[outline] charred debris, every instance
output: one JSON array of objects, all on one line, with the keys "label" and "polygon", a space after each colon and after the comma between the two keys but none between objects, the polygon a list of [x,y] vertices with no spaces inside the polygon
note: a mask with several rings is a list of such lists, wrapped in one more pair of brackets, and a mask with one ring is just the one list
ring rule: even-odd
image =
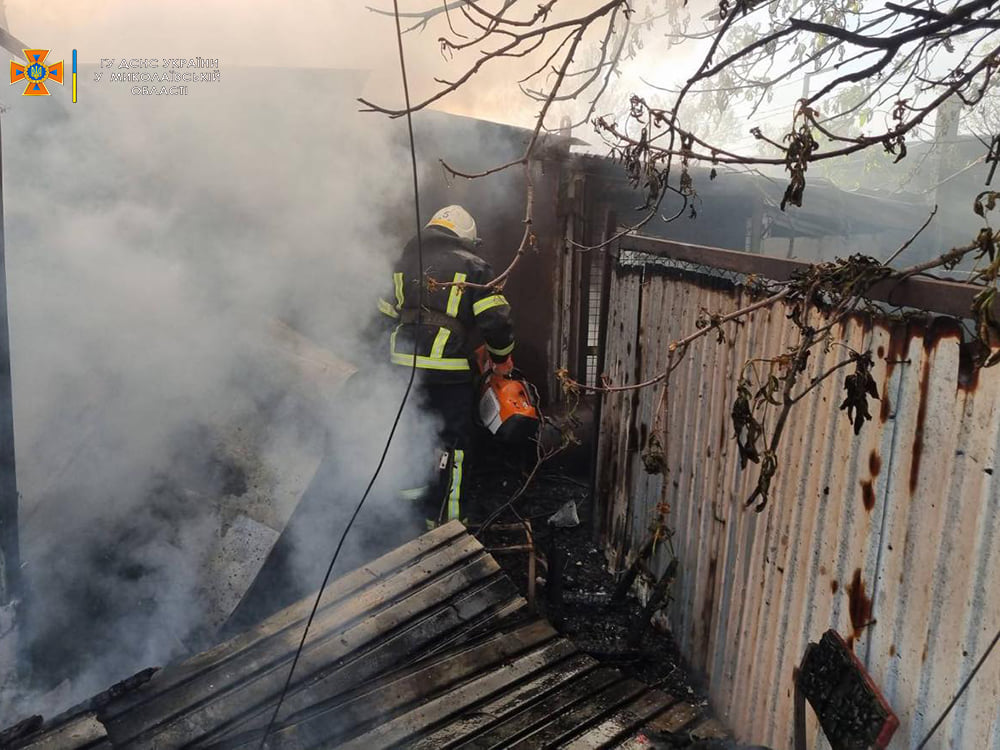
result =
[{"label": "charred debris", "polygon": [[[502,570],[493,555],[458,522],[450,522],[335,580],[326,589],[298,671],[267,740],[267,747],[417,747],[470,746],[522,747],[735,748],[681,672],[670,649],[623,651],[620,641],[634,606],[627,602],[607,612],[592,604],[570,606],[587,595],[599,597],[610,585],[588,547],[553,539],[569,568],[563,575],[563,602],[544,605],[561,626],[561,633],[537,615],[513,582],[521,571],[515,566]],[[250,748],[260,746],[267,719],[282,689],[298,633],[313,601],[309,596],[209,650],[160,669],[146,670],[54,718],[32,717],[4,731],[0,743],[4,748],[188,747]],[[561,481],[552,492],[564,502],[583,501],[573,481]],[[534,501],[527,506],[540,513],[543,504]],[[604,625],[585,625],[586,616]]]}]

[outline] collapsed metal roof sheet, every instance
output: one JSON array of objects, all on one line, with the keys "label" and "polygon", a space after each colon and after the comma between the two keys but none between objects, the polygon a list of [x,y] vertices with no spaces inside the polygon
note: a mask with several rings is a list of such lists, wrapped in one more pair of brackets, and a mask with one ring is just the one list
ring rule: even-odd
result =
[{"label": "collapsed metal roof sheet", "polygon": [[[478,747],[549,747],[596,748],[634,746],[644,725],[660,731],[692,730],[705,736],[719,736],[720,728],[695,707],[602,665],[527,612],[527,605],[490,555],[458,522],[451,522],[332,582],[327,588],[279,716],[266,745],[271,748]],[[103,694],[41,727],[7,740],[12,748],[172,748],[176,747],[257,748],[288,673],[312,601],[310,597],[274,615],[255,628],[190,659]]]},{"label": "collapsed metal roof sheet", "polygon": [[[925,220],[929,209],[923,200],[898,196],[887,192],[859,191],[846,190],[823,178],[809,178],[804,206],[782,211],[781,204],[787,182],[784,175],[773,176],[757,171],[696,166],[688,170],[698,190],[697,213],[704,219],[733,222],[752,213],[755,205],[767,216],[767,237],[791,237],[858,236],[898,230],[908,236]],[[576,163],[583,171],[604,177],[601,194],[615,203],[618,219],[625,224],[646,214],[635,207],[643,201],[639,193],[631,187],[620,164],[603,155],[581,154],[576,157]],[[675,238],[683,231],[682,225],[654,220],[644,227],[643,232]],[[665,199],[660,213],[671,217],[681,206],[680,199],[675,196]],[[702,235],[706,230],[704,225],[695,225]]]}]

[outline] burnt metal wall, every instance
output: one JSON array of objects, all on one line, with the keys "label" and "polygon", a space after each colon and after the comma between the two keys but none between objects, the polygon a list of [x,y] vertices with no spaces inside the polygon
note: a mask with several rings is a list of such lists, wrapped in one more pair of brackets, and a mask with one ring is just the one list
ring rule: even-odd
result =
[{"label": "burnt metal wall", "polygon": [[[1000,626],[1000,491],[995,478],[1000,431],[1000,376],[992,370],[970,373],[962,356],[957,325],[950,318],[895,327],[857,318],[834,330],[838,344],[872,352],[881,402],[858,437],[841,410],[845,368],[826,381],[795,407],[781,449],[770,504],[760,515],[743,506],[756,483],[757,466],[741,470],[729,415],[740,370],[747,358],[784,351],[798,337],[783,305],[753,313],[742,326],[728,326],[724,345],[707,335],[694,344],[672,378],[666,408],[668,474],[646,474],[640,457],[661,391],[648,388],[605,395],[601,414],[596,486],[603,510],[602,536],[611,561],[619,566],[646,536],[657,503],[670,503],[668,523],[676,532],[673,544],[682,564],[667,616],[684,657],[709,680],[712,705],[740,738],[780,748],[792,747],[793,674],[808,644],[832,626],[847,638],[902,721],[891,748],[915,748],[951,699]],[[751,300],[731,278],[620,264],[612,274],[603,371],[617,386],[638,382],[663,370],[669,343],[695,330],[699,310],[733,311]],[[1000,654],[993,654],[927,748],[1000,748]],[[809,374],[821,372],[844,356],[836,344],[829,352],[814,351]],[[825,747],[810,711],[810,747]],[[656,572],[663,572],[669,555],[661,544],[654,559]]]}]

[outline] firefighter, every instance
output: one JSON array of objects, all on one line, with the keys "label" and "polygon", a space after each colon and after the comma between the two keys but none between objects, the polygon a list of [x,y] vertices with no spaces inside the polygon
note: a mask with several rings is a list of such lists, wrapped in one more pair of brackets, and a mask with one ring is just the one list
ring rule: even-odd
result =
[{"label": "firefighter", "polygon": [[[514,343],[510,305],[503,295],[491,289],[461,286],[462,282],[481,285],[495,278],[490,265],[475,252],[480,243],[474,218],[462,206],[452,205],[437,211],[420,234],[423,272],[418,269],[418,238],[410,239],[393,270],[391,291],[377,303],[391,328],[388,345],[390,362],[402,368],[416,367],[416,379],[425,407],[441,419],[436,484],[402,491],[402,497],[419,502],[428,510],[428,526],[461,517],[463,469],[473,429],[474,373],[470,361],[473,329],[477,329],[484,340],[496,372],[510,373]],[[418,298],[423,302],[418,324]]]}]

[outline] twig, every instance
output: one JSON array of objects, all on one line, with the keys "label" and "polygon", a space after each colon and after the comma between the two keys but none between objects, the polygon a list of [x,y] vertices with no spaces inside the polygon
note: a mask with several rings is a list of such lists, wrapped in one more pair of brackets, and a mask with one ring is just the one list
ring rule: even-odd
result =
[{"label": "twig", "polygon": [[[723,316],[714,324],[700,329],[677,341],[671,343],[668,348],[669,352],[683,351],[693,342],[717,328],[722,324],[744,316],[758,309],[772,305],[785,298],[791,293],[791,289],[787,287],[779,292],[764,299]],[[664,371],[651,378],[636,384],[617,386],[606,385],[592,386],[577,382],[567,378],[566,380],[572,387],[583,391],[608,393],[634,390],[647,387],[660,382],[667,378],[670,371],[678,365],[683,357],[679,356],[672,368]]]},{"label": "twig", "polygon": [[938,210],[938,206],[935,204],[927,219],[915,233],[887,259],[883,263],[884,266],[889,266],[902,252],[906,250],[927,227],[932,221]]}]

